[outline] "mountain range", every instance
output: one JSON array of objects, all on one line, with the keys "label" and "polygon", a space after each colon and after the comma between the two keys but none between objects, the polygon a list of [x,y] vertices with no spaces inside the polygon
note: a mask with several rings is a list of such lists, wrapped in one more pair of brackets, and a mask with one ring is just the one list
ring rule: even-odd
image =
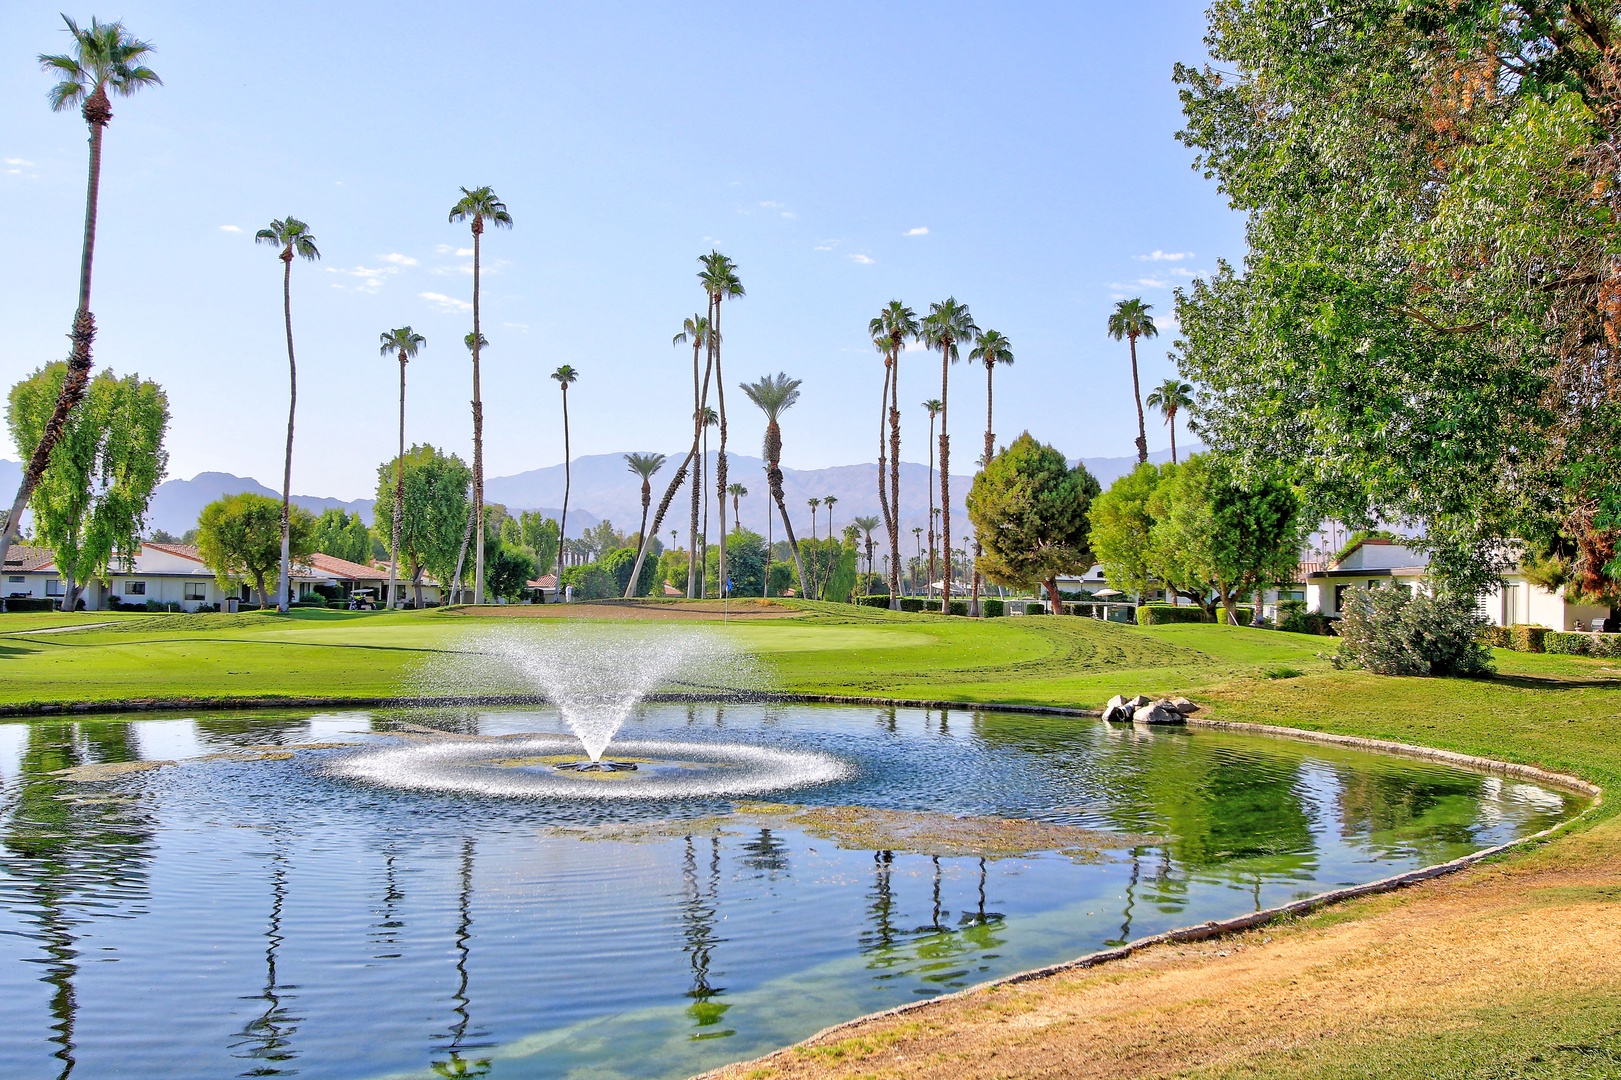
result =
[{"label": "mountain range", "polygon": [[[568,534],[575,537],[605,518],[626,533],[638,529],[641,512],[640,478],[629,471],[622,453],[581,456],[569,464]],[[880,517],[875,462],[818,469],[783,469],[784,498],[797,535],[809,534],[811,522],[807,499],[834,497],[833,525],[836,532],[858,516]],[[148,514],[148,526],[178,535],[193,527],[203,506],[225,495],[246,491],[277,498],[280,492],[253,479],[222,472],[203,472],[191,478],[165,481],[156,491]],[[564,466],[558,465],[486,480],[486,500],[503,504],[511,511],[534,510],[559,518],[564,489]],[[766,534],[764,461],[756,456],[728,454],[729,482],[742,483],[749,493],[737,504],[743,526]],[[901,463],[901,526],[903,535],[927,524],[929,470],[926,464]],[[358,514],[370,523],[374,500],[294,494],[291,501],[317,514],[331,507]],[[1105,488],[1135,465],[1134,456],[1079,459]],[[690,512],[690,475],[666,516],[660,533],[685,533]],[[971,483],[971,476],[951,475],[953,541],[968,529],[963,500]],[[650,519],[682,455],[670,455],[652,483]],[[18,462],[0,459],[0,493],[14,492],[22,471]],[[828,510],[817,511],[816,535],[827,535]],[[781,522],[773,515],[771,534],[781,539]],[[1149,455],[1154,462],[1169,460],[1169,450]],[[712,500],[707,507],[713,531],[717,512]],[[716,454],[711,450],[705,462],[713,470]],[[728,499],[728,524],[733,511]]]}]

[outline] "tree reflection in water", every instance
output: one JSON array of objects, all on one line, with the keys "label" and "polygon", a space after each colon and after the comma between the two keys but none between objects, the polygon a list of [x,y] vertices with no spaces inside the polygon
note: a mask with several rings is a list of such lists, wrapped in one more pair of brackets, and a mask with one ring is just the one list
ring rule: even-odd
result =
[{"label": "tree reflection in water", "polygon": [[[287,860],[281,851],[272,851],[268,856],[270,864],[271,903],[266,933],[266,978],[262,993],[241,1000],[264,1002],[264,1010],[244,1026],[230,1046],[231,1056],[258,1062],[239,1076],[275,1076],[297,1074],[297,1068],[284,1068],[299,1056],[291,1044],[302,1017],[292,1015],[289,1007],[295,998],[296,986],[281,984],[277,968],[278,953],[283,942],[282,923],[287,891]],[[279,838],[281,830],[273,826],[273,830]]]},{"label": "tree reflection in water", "polygon": [[472,916],[473,875],[475,844],[470,836],[462,840],[458,902],[458,923],[455,937],[457,985],[452,997],[455,1019],[449,1032],[438,1037],[449,1041],[438,1050],[448,1051],[448,1059],[432,1061],[431,1066],[435,1074],[442,1077],[482,1077],[488,1075],[492,1066],[491,1058],[468,1060],[461,1055],[463,1050],[488,1048],[489,1042],[473,1041],[486,1038],[488,1033],[481,1031],[470,1032],[471,1020],[469,989],[469,969]]},{"label": "tree reflection in water", "polygon": [[910,977],[927,985],[913,989],[915,994],[930,995],[967,985],[971,977],[986,972],[1005,940],[1000,934],[1005,914],[987,909],[988,860],[977,859],[977,901],[973,910],[960,911],[956,925],[950,925],[943,890],[945,875],[939,856],[930,856],[931,884],[929,921],[909,930],[897,929],[898,904],[892,884],[896,856],[890,851],[874,852],[874,879],[867,908],[869,927],[858,939],[875,982]]},{"label": "tree reflection in water", "polygon": [[712,985],[710,979],[711,956],[715,947],[723,941],[716,933],[721,865],[720,837],[711,835],[707,879],[700,884],[696,847],[691,834],[684,837],[682,926],[683,948],[688,957],[693,977],[692,984],[685,996],[693,1000],[687,1011],[699,1030],[688,1037],[693,1040],[725,1038],[737,1034],[733,1029],[701,1030],[715,1027],[730,1008],[730,1004],[712,1000],[725,992],[725,988]]}]

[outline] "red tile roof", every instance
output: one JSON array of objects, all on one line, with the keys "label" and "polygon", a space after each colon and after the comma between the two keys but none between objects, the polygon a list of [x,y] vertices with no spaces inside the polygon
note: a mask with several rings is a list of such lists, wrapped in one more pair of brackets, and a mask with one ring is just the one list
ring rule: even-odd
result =
[{"label": "red tile roof", "polygon": [[149,548],[195,561],[202,562],[199,549],[195,544],[143,541],[141,545],[142,549]]},{"label": "red tile roof", "polygon": [[322,553],[312,553],[305,561],[311,569],[335,578],[350,580],[388,580],[388,571],[387,567],[379,568],[354,563]]},{"label": "red tile roof", "polygon": [[5,572],[35,572],[53,568],[54,562],[53,552],[47,548],[22,545],[13,545],[7,552],[4,567]]}]

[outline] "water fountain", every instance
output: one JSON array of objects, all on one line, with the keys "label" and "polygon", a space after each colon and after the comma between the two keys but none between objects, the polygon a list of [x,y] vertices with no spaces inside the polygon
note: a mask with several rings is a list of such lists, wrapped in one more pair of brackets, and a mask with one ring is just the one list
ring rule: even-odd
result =
[{"label": "water fountain", "polygon": [[[625,722],[654,692],[709,701],[744,694],[762,681],[757,664],[720,636],[695,627],[568,623],[475,630],[452,651],[435,656],[417,675],[423,697],[481,699],[496,695],[532,697],[553,705],[573,736],[529,732],[489,738],[463,736],[361,751],[333,762],[330,774],[388,787],[502,796],[616,799],[657,799],[716,795],[749,796],[825,783],[849,776],[849,766],[827,753],[706,740],[613,741]],[[603,757],[612,743],[616,755]]]}]

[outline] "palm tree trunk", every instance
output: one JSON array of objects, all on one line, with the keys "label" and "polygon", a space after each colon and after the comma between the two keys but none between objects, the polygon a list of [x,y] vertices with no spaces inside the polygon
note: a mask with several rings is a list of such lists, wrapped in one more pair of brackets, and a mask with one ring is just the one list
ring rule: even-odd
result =
[{"label": "palm tree trunk", "polygon": [[[650,504],[651,495],[650,480],[644,476],[642,483],[641,497],[642,507],[639,541],[639,548],[645,550],[647,517]],[[641,563],[639,558],[633,569],[633,573],[627,586],[627,597],[633,594],[639,580],[639,574]]]},{"label": "palm tree trunk", "polygon": [[[651,533],[644,531],[631,579],[632,586],[639,578],[642,566],[650,546],[651,535],[656,534],[672,501],[675,494],[685,480],[688,469],[695,455],[695,451],[691,450],[675,474],[661,501],[654,519]],[[630,598],[628,588],[626,598]]]},{"label": "palm tree trunk", "polygon": [[935,572],[935,563],[936,543],[934,501],[934,465],[936,449],[934,426],[935,416],[930,416],[929,456],[928,536],[928,570],[925,585],[925,596],[932,592]]},{"label": "palm tree trunk", "polygon": [[474,427],[474,513],[473,517],[480,542],[475,548],[474,605],[483,604],[484,564],[484,482],[482,448],[482,408],[480,388],[480,355],[481,339],[480,305],[481,219],[474,216],[472,230],[474,242],[473,293],[473,399],[472,403]]},{"label": "palm tree trunk", "polygon": [[290,474],[296,407],[296,370],[290,312],[290,272],[293,256],[290,243],[282,255],[284,263],[284,317],[290,376],[290,401],[284,461],[284,482],[280,518],[281,530],[280,553],[280,579],[278,585],[277,610],[284,613],[289,609],[290,566]]},{"label": "palm tree trunk", "polygon": [[55,446],[63,435],[69,414],[79,405],[87,391],[92,364],[91,347],[95,334],[94,318],[89,309],[99,198],[99,181],[104,127],[112,116],[104,89],[99,87],[86,101],[81,112],[89,127],[89,158],[84,231],[82,243],[78,302],[70,336],[72,344],[67,374],[51,416],[42,430],[41,439],[30,455],[12,505],[0,527],[0,566],[4,562],[13,538],[19,530],[23,513],[49,462]]},{"label": "palm tree trunk", "polygon": [[[561,551],[566,539],[566,519],[571,487],[570,442],[567,402],[567,383],[562,383],[563,422],[565,441],[565,491],[562,505],[559,542]],[[561,572],[559,573],[558,584],[558,595],[562,596]]]},{"label": "palm tree trunk", "polygon": [[1173,409],[1169,416],[1170,435],[1172,458],[1173,464],[1177,464],[1177,452],[1175,434],[1176,427],[1175,420],[1176,410]]},{"label": "palm tree trunk", "polygon": [[714,310],[712,335],[720,435],[719,447],[717,453],[715,480],[718,532],[717,588],[723,598],[728,594],[729,582],[727,561],[725,515],[728,480],[727,446],[728,438],[727,416],[724,398],[724,381],[721,364],[720,314],[722,303],[721,296],[716,294],[713,304]]},{"label": "palm tree trunk", "polygon": [[[993,416],[993,364],[986,363],[987,381],[987,415],[984,453],[981,470],[987,469],[993,455],[994,447]],[[983,551],[981,542],[976,530],[974,550],[973,597],[971,613],[976,616],[981,615],[981,588],[982,576],[976,564]]]},{"label": "palm tree trunk", "polygon": [[1137,358],[1135,350],[1135,343],[1137,336],[1134,332],[1129,337],[1134,393],[1134,399],[1139,427],[1139,434],[1137,441],[1139,463],[1146,463],[1148,459],[1145,419],[1140,390]]},{"label": "palm tree trunk", "polygon": [[[893,533],[895,526],[895,516],[898,511],[898,501],[892,506],[888,493],[886,430],[890,395],[894,366],[891,356],[885,353],[885,374],[881,397],[878,468],[878,491],[882,516],[886,530]],[[869,575],[871,570],[869,555]]]},{"label": "palm tree trunk", "polygon": [[890,488],[893,505],[893,514],[889,527],[891,555],[890,584],[892,607],[898,607],[898,598],[900,594],[900,522],[901,500],[899,488],[900,426],[900,412],[898,404],[898,385],[900,348],[895,348],[894,353],[894,367],[890,385]]},{"label": "palm tree trunk", "polygon": [[768,423],[765,440],[765,447],[768,464],[767,479],[772,498],[776,502],[794,558],[799,586],[800,598],[809,598],[808,584],[799,548],[785,503],[780,465],[781,441],[780,427],[773,418]]},{"label": "palm tree trunk", "polygon": [[939,444],[942,525],[942,544],[944,552],[944,571],[942,593],[942,614],[949,614],[953,571],[950,540],[949,470],[948,402],[949,341],[942,351],[942,387]]},{"label": "palm tree trunk", "polygon": [[704,367],[703,386],[700,392],[698,359],[701,350],[708,342],[697,336],[694,340],[694,428],[693,453],[697,458],[694,470],[694,482],[691,494],[691,513],[689,531],[687,599],[695,599],[698,594],[698,534],[700,505],[703,495],[703,483],[707,454],[706,446],[703,442],[704,427],[702,419],[707,400],[707,390],[711,368],[707,362]]},{"label": "palm tree trunk", "polygon": [[[698,598],[702,599],[707,598],[707,551],[709,535],[708,530],[708,498],[702,498],[701,548],[698,554]],[[710,482],[711,472],[708,463],[707,423],[703,430],[702,453],[703,462],[700,487]]]},{"label": "palm tree trunk", "polygon": [[[402,348],[400,355],[399,451],[397,459],[395,495],[392,519],[391,554],[389,589],[389,606],[391,610],[397,608],[396,595],[403,510],[403,464],[406,374],[406,354]],[[416,607],[420,610],[420,583],[417,587],[418,597]]]}]

